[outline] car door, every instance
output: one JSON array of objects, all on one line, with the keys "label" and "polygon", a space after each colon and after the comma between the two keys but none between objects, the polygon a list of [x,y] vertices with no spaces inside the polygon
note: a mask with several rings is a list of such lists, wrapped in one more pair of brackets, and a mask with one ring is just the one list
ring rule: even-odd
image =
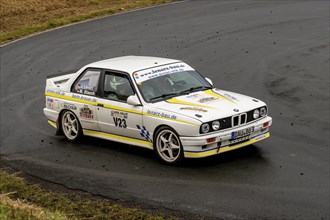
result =
[{"label": "car door", "polygon": [[128,74],[124,73],[117,72],[111,71],[104,71],[103,77],[102,84],[102,105],[98,105],[97,111],[99,122],[100,129],[104,132],[121,136],[134,138],[138,139],[145,140],[143,136],[141,136],[141,132],[139,128],[143,127],[142,124],[143,110],[143,106],[134,106],[127,103],[127,98],[131,95],[136,94],[133,88],[132,83]]},{"label": "car door", "polygon": [[71,88],[72,98],[68,100],[63,103],[63,107],[75,112],[80,122],[83,129],[95,130],[99,130],[98,120],[96,112],[97,104],[100,98],[99,97],[100,90],[99,89],[99,85],[101,77],[102,69],[87,68],[75,82]]}]

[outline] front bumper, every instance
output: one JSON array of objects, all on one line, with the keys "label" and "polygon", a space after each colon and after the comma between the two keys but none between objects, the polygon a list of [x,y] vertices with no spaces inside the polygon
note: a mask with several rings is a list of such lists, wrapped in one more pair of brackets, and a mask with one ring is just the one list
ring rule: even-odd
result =
[{"label": "front bumper", "polygon": [[[262,140],[270,136],[269,128],[272,123],[272,118],[268,116],[267,117],[251,123],[236,128],[232,128],[227,130],[214,133],[202,136],[194,137],[180,137],[184,152],[184,156],[187,158],[197,158],[210,156],[236,149],[249,145]],[[232,132],[243,130],[251,127],[255,128],[253,132],[247,136],[241,137],[236,139],[232,139]]]}]

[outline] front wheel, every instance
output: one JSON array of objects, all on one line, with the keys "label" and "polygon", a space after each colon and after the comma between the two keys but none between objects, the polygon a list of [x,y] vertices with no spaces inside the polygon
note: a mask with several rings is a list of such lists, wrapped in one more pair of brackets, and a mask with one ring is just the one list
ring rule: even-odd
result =
[{"label": "front wheel", "polygon": [[72,141],[76,141],[81,137],[82,133],[82,129],[77,117],[76,116],[73,112],[69,111],[66,111],[62,114],[61,119],[61,124],[63,133],[68,140],[74,142]]},{"label": "front wheel", "polygon": [[180,141],[179,136],[174,130],[168,127],[161,127],[157,132],[155,136],[154,149],[159,158],[164,162],[168,164],[177,164],[181,162],[183,158],[183,149]]}]

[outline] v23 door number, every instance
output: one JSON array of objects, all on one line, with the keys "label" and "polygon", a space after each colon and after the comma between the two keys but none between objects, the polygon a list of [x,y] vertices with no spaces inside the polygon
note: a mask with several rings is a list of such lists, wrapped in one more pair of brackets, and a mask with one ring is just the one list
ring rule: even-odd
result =
[{"label": "v23 door number", "polygon": [[111,111],[111,115],[113,118],[114,124],[116,127],[125,128],[127,127],[127,123],[128,113],[124,112],[116,111]]},{"label": "v23 door number", "polygon": [[126,128],[127,126],[126,120],[123,118],[119,118],[113,117],[114,123],[116,127]]}]

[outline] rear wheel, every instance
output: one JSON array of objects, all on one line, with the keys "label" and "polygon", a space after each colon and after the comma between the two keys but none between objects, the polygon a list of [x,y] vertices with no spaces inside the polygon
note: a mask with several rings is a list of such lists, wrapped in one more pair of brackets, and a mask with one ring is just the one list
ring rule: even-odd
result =
[{"label": "rear wheel", "polygon": [[154,149],[159,158],[164,162],[168,164],[177,164],[181,162],[183,158],[183,149],[180,141],[179,136],[174,130],[169,127],[161,127],[157,132],[155,136]]},{"label": "rear wheel", "polygon": [[74,142],[72,141],[76,141],[81,137],[82,133],[82,129],[78,119],[74,113],[70,111],[66,111],[62,114],[61,119],[61,124],[63,133],[68,140]]}]

